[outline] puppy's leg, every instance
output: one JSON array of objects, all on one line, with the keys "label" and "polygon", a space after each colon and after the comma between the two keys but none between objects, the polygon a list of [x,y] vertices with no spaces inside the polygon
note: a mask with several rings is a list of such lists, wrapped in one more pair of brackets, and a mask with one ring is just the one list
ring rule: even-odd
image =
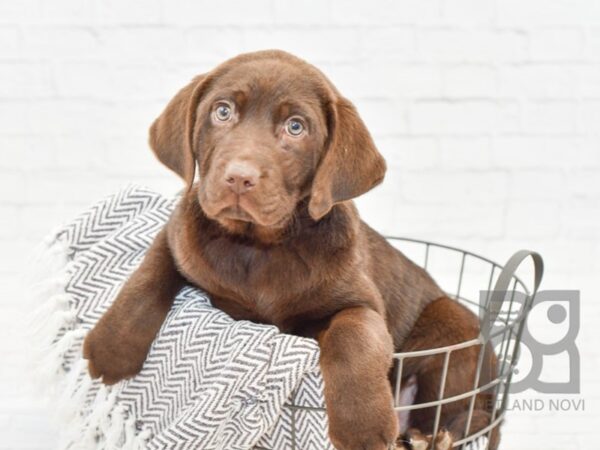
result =
[{"label": "puppy's leg", "polygon": [[393,407],[391,387],[388,380],[388,373],[392,361],[393,343],[383,318],[377,312],[365,307],[354,307],[340,311],[334,316],[327,329],[319,334],[318,338],[321,349],[321,358],[320,363],[323,376],[326,407],[329,419],[329,432],[331,440],[338,450],[387,450],[394,444],[398,431],[398,423]]},{"label": "puppy's leg", "polygon": [[[450,355],[448,368],[444,384],[441,379],[444,363],[444,356],[440,354],[426,357],[406,359],[404,364],[405,376],[417,375],[418,390],[415,403],[426,403],[437,400],[443,383],[444,399],[471,391],[474,387],[478,365],[480,346],[474,345],[463,349],[453,351]],[[479,322],[476,316],[460,304],[448,298],[441,298],[428,305],[423,311],[403,346],[401,351],[411,351],[443,347],[475,339],[479,333]],[[453,442],[464,437],[470,403],[470,397],[445,404],[441,409],[439,428],[447,431]],[[473,415],[469,432],[465,435],[470,435],[482,429],[490,423],[490,415],[487,411],[491,408],[492,394],[491,390],[477,394],[475,401]],[[411,411],[411,425],[423,436],[427,437],[433,433],[434,424],[437,407],[424,408]],[[485,348],[478,386],[485,385],[496,377],[497,361],[493,349],[489,345]],[[498,430],[494,431],[491,444],[497,445],[499,437]],[[443,442],[438,433],[436,437],[436,449],[438,440]]]},{"label": "puppy's leg", "polygon": [[112,384],[136,374],[140,371],[150,346],[171,306],[174,297],[184,282],[176,267],[168,245],[166,229],[163,229],[157,236],[148,251],[141,265],[126,282],[112,305],[86,337],[83,347],[83,357],[89,360],[88,365],[90,375],[94,378],[102,377],[104,384]]}]

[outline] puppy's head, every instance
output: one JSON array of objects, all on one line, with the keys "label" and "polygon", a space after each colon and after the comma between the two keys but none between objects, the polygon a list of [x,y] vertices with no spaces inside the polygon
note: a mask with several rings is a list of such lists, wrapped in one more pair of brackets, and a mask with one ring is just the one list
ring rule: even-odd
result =
[{"label": "puppy's head", "polygon": [[281,51],[265,51],[241,55],[226,62],[207,74],[198,76],[175,96],[150,129],[150,145],[159,159],[183,178],[191,190],[197,166],[200,180],[197,185],[199,202],[206,215],[234,232],[251,223],[258,227],[275,230],[284,228],[293,215],[299,202],[307,198],[310,216],[316,221],[327,214],[334,204],[353,198],[369,190],[384,178],[385,163],[353,105],[340,95],[320,71],[300,59]]}]

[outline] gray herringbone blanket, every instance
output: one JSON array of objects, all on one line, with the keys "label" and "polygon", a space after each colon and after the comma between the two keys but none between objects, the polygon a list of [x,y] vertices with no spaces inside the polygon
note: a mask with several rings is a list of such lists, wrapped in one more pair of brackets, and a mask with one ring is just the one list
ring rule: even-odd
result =
[{"label": "gray herringbone blanket", "polygon": [[41,285],[53,286],[42,294],[46,299],[38,314],[43,321],[47,347],[44,355],[45,381],[55,375],[58,395],[56,401],[62,423],[61,448],[78,449],[220,449],[227,450],[261,448],[274,449],[319,450],[333,448],[327,438],[327,425],[325,413],[287,408],[286,403],[322,407],[322,383],[318,368],[318,347],[315,341],[279,333],[275,327],[234,320],[212,306],[203,292],[189,286],[180,292],[150,351],[147,360],[138,376],[109,388],[89,378],[81,352],[83,338],[109,306],[123,283],[139,264],[153,238],[166,222],[176,202],[144,188],[129,187],[92,207],[70,223],[58,230],[47,242],[46,256],[62,261],[52,277],[42,281]]}]

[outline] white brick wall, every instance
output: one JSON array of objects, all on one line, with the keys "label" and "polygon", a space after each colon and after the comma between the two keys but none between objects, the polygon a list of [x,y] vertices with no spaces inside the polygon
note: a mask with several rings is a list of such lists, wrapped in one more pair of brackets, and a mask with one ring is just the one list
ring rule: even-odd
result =
[{"label": "white brick wall", "polygon": [[[600,420],[600,352],[597,348],[600,304],[592,288],[600,272],[600,3],[595,0],[385,0],[371,2],[331,0],[293,2],[270,0],[223,2],[196,0],[166,1],[70,0],[0,0],[0,330],[11,331],[19,306],[17,275],[22,271],[27,251],[52,227],[96,199],[133,180],[172,193],[181,183],[154,160],[146,145],[147,127],[173,93],[193,76],[238,53],[263,48],[283,48],[318,64],[358,107],[391,167],[385,183],[358,202],[365,218],[382,231],[455,244],[503,261],[520,246],[540,250],[547,262],[545,287],[582,289],[582,327],[579,339],[586,413],[511,412],[506,426],[504,448],[534,449],[593,448],[592,425]],[[56,435],[44,408],[22,383],[26,360],[21,340],[0,338],[0,449],[51,449]]]}]

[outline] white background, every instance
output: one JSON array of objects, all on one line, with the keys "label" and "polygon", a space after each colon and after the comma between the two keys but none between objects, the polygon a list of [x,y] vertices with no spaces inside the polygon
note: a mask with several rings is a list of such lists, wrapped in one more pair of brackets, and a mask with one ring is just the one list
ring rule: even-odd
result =
[{"label": "white background", "polygon": [[[171,96],[193,76],[240,52],[268,48],[286,49],[318,65],[357,106],[389,164],[386,182],[358,202],[364,218],[381,231],[453,244],[502,261],[521,246],[539,250],[546,260],[545,288],[582,289],[582,325],[578,340],[582,361],[582,392],[586,413],[510,412],[504,429],[504,448],[533,449],[591,449],[596,445],[600,395],[599,296],[595,289],[600,269],[600,4],[597,0],[395,0],[365,2],[334,0],[289,1],[260,0],[244,1],[0,0],[0,330],[11,330],[27,287],[16,280],[24,267],[25,257],[46,232],[94,201],[130,182],[138,182],[171,194],[181,187],[180,181],[157,162],[147,147],[147,128]],[[26,393],[24,344],[21,340],[0,338],[0,449],[53,449],[55,431],[39,399]]]}]

